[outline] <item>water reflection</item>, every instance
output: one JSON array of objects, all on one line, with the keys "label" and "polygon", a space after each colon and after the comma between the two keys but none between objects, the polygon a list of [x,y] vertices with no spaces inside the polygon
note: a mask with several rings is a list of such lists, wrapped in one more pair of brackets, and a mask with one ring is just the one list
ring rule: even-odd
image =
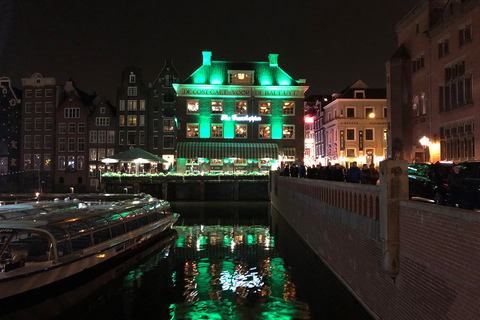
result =
[{"label": "water reflection", "polygon": [[[200,225],[186,226],[175,226],[179,235],[175,252],[178,276],[176,286],[182,289],[182,300],[172,305],[171,316],[177,319],[311,319],[307,304],[297,301],[295,285],[292,281],[290,271],[274,249],[275,242],[267,225],[237,225],[233,226],[217,225]],[[264,219],[258,216],[258,220]]]}]

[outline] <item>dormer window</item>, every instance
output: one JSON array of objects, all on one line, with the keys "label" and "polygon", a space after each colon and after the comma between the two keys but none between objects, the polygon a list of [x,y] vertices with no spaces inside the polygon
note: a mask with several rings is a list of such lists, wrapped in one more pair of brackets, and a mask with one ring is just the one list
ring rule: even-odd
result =
[{"label": "dormer window", "polygon": [[253,84],[253,79],[254,71],[231,70],[230,70],[228,71],[229,75],[229,84]]},{"label": "dormer window", "polygon": [[134,75],[132,71],[129,76],[129,83],[134,83],[136,82],[136,78],[135,73]]},{"label": "dormer window", "polygon": [[355,90],[354,93],[354,98],[357,99],[364,99],[365,97],[365,91],[363,90]]}]

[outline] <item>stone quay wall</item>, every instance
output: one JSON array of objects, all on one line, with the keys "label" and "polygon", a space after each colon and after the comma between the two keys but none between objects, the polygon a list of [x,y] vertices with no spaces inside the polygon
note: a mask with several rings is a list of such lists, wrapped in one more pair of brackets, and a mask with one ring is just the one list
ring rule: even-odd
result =
[{"label": "stone quay wall", "polygon": [[271,182],[271,201],[276,210],[284,217],[311,248],[336,275],[341,282],[350,290],[373,316],[378,319],[480,319],[480,213],[408,200],[408,186],[407,165],[405,161],[386,160],[380,164],[380,185],[376,186],[317,180],[283,177],[273,172]]}]

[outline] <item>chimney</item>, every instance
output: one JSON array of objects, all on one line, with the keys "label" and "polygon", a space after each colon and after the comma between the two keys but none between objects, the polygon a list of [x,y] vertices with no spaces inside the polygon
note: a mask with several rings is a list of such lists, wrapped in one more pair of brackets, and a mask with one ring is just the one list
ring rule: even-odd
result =
[{"label": "chimney", "polygon": [[269,57],[269,65],[270,67],[277,66],[278,66],[278,54],[269,54],[268,59]]},{"label": "chimney", "polygon": [[212,52],[210,51],[204,51],[202,52],[203,56],[203,65],[211,65],[211,60]]}]

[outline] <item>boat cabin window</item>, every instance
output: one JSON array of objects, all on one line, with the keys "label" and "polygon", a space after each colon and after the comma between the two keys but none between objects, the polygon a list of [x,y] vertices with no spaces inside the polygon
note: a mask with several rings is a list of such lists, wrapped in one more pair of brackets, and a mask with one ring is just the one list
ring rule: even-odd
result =
[{"label": "boat cabin window", "polygon": [[104,228],[106,229],[102,229],[93,233],[94,245],[98,244],[100,243],[111,239],[110,233],[110,229],[108,228]]},{"label": "boat cabin window", "polygon": [[137,221],[137,219],[135,219],[125,222],[126,233],[127,232],[134,230],[138,228]]},{"label": "boat cabin window", "polygon": [[125,233],[124,226],[124,224],[122,223],[120,224],[116,224],[118,225],[111,226],[111,233],[113,238],[114,238],[121,235]]},{"label": "boat cabin window", "polygon": [[66,240],[67,241],[61,241],[57,243],[57,253],[59,257],[62,257],[71,253],[71,248],[70,241]]},{"label": "boat cabin window", "polygon": [[74,252],[82,250],[87,248],[91,246],[92,240],[91,242],[91,237],[90,233],[87,234],[79,237],[73,238],[71,240],[72,251]]},{"label": "boat cabin window", "polygon": [[6,272],[21,267],[30,262],[41,262],[50,260],[51,243],[48,237],[42,233],[31,232],[26,230],[1,229],[0,232],[1,253],[0,260],[0,270]]}]

